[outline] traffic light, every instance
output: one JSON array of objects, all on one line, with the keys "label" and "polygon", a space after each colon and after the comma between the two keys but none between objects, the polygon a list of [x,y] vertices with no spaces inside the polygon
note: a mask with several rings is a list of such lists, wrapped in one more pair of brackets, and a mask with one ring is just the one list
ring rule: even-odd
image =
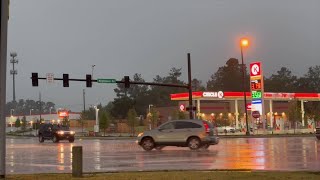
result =
[{"label": "traffic light", "polygon": [[86,77],[86,87],[92,87],[92,76],[89,74],[87,74]]},{"label": "traffic light", "polygon": [[38,86],[38,73],[32,73],[32,86]]},{"label": "traffic light", "polygon": [[63,74],[63,87],[69,87],[69,74]]},{"label": "traffic light", "polygon": [[130,88],[130,81],[129,83],[130,80],[129,76],[124,76],[124,80],[125,88]]}]

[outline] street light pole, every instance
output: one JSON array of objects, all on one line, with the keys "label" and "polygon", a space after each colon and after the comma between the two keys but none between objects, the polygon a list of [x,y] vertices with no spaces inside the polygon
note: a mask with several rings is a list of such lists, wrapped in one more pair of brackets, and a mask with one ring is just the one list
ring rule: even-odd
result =
[{"label": "street light pole", "polygon": [[94,106],[94,108],[96,111],[96,124],[94,129],[97,134],[99,131],[99,121],[98,114],[99,108],[98,110],[97,106]]},{"label": "street light pole", "polygon": [[31,113],[33,109],[30,109],[30,115],[31,117]]},{"label": "street light pole", "polygon": [[10,127],[10,132],[14,131],[13,130],[12,128],[13,122],[12,124],[13,116],[14,109],[11,109],[10,112],[11,112],[10,123],[11,129]]},{"label": "street light pole", "polygon": [[13,117],[13,115],[14,109],[11,109],[11,117]]},{"label": "street light pole", "polygon": [[50,110],[50,114],[51,116],[51,111],[53,107],[50,107],[49,112]]},{"label": "street light pole", "polygon": [[245,69],[243,54],[243,46],[248,46],[248,40],[244,39],[242,39],[241,42],[240,48],[241,50],[242,69],[242,82],[244,98],[244,105],[245,111],[246,127],[246,135],[250,135],[248,124],[248,116],[247,109],[246,105],[247,106],[246,92],[245,83],[246,85],[245,76]]},{"label": "street light pole", "polygon": [[151,107],[154,105],[150,104],[149,105],[149,112],[147,113],[151,113]]},{"label": "street light pole", "polygon": [[92,74],[91,78],[93,79],[93,75],[94,67],[97,65],[92,65],[92,72],[91,76]]}]

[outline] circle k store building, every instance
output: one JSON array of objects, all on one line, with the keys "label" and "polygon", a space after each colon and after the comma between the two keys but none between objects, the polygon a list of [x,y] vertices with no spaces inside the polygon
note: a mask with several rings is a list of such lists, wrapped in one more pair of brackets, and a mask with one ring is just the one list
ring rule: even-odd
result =
[{"label": "circle k store building", "polygon": [[[231,120],[237,129],[245,126],[244,92],[225,92],[221,91],[215,92],[204,92],[200,91],[198,92],[192,92],[193,103],[196,107],[196,116],[203,119],[208,120],[214,120],[222,115],[227,116],[229,120]],[[305,119],[304,103],[308,101],[320,101],[320,93],[282,93],[264,92],[264,107],[265,111],[264,118],[267,124],[271,127],[279,127],[280,131],[284,129],[284,125],[288,120],[287,113],[289,109],[289,101],[294,100],[300,101],[301,105],[301,116],[299,120],[302,126],[305,126],[303,119]],[[178,93],[176,94],[171,94],[171,100],[175,101],[179,101],[179,109],[184,112],[189,105],[188,101],[189,93]],[[246,92],[247,103],[248,117],[249,122],[253,122],[252,120],[250,108],[251,104],[251,92]]]}]

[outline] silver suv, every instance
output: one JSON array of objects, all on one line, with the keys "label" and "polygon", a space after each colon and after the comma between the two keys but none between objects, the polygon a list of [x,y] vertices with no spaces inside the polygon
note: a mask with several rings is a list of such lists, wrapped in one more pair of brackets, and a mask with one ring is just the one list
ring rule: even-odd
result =
[{"label": "silver suv", "polygon": [[192,150],[196,150],[200,148],[204,148],[207,149],[210,145],[214,145],[219,143],[219,138],[213,134],[215,131],[213,125],[209,122],[202,120],[173,120],[165,123],[159,126],[158,128],[148,131],[139,134],[137,142],[144,150],[149,151],[155,148],[159,150],[165,146],[169,146],[188,147]]}]

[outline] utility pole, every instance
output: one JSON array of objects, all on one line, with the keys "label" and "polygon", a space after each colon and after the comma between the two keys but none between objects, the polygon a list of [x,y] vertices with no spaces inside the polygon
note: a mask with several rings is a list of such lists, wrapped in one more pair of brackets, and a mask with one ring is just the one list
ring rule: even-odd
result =
[{"label": "utility pole", "polygon": [[11,62],[13,66],[13,70],[10,70],[10,73],[13,77],[13,101],[16,101],[15,92],[15,75],[19,74],[18,73],[16,69],[15,71],[15,64],[18,64],[18,59],[15,59],[16,56],[17,58],[17,53],[15,52],[11,52],[10,55],[11,57],[10,64]]},{"label": "utility pole", "polygon": [[83,108],[84,112],[86,110],[85,103],[85,89],[83,89],[83,106],[84,110]]},{"label": "utility pole", "polygon": [[41,96],[41,92],[39,92],[39,107],[40,113],[39,111],[40,115],[40,124],[42,122],[41,119],[42,111],[42,107]]},{"label": "utility pole", "polygon": [[192,97],[192,82],[191,78],[192,80],[191,75],[191,57],[190,53],[187,54],[188,58],[188,82],[189,98],[189,118],[192,119],[193,119],[193,105],[192,100],[193,102]]},{"label": "utility pole", "polygon": [[[85,89],[83,89],[83,109],[84,107],[83,111],[82,118],[86,118],[86,114],[85,109],[86,111],[85,104]],[[84,125],[84,121],[83,123],[84,119],[82,119],[81,121],[82,131],[83,134]]]},{"label": "utility pole", "polygon": [[6,168],[5,162],[6,152],[6,127],[5,114],[6,92],[6,84],[7,62],[7,39],[8,21],[9,7],[8,9],[9,4],[8,0],[1,0],[0,3],[0,179],[5,178]]}]

